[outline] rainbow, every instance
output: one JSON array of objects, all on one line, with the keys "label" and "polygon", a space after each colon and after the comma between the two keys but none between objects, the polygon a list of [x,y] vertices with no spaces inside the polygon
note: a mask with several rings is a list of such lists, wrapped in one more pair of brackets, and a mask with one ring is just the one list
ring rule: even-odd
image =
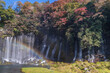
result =
[{"label": "rainbow", "polygon": [[25,49],[29,50],[35,54],[43,59],[45,59],[43,55],[41,55],[41,54],[37,49],[33,48],[26,44],[18,41],[16,41],[16,44],[22,45],[23,48],[20,49]]}]

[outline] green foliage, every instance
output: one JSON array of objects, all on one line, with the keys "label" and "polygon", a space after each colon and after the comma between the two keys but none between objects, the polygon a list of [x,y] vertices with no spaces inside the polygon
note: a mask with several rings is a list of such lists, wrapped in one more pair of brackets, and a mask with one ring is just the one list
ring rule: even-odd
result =
[{"label": "green foliage", "polygon": [[0,1],[0,26],[2,26],[3,27],[5,23],[5,21],[10,20],[14,18],[14,10],[10,9],[12,8],[6,9],[5,8],[5,2],[4,1]]},{"label": "green foliage", "polygon": [[[29,2],[25,2],[24,4],[19,1],[17,4],[18,4],[16,9],[17,13],[18,11],[19,13],[14,14],[15,18],[11,21],[9,20],[5,22],[5,28],[8,28],[6,29],[10,31],[6,33],[16,35],[23,33],[35,32],[33,33],[38,34],[38,30],[36,28],[39,24],[37,16],[38,12],[37,14],[38,11],[37,8],[40,8],[38,7],[37,6],[35,10],[33,6],[36,6],[35,3],[33,4]],[[7,13],[9,17],[9,19],[13,18],[13,16],[12,14],[14,13],[12,9],[9,8],[8,10],[7,8],[7,12],[9,13]],[[35,11],[36,10],[36,13]]]},{"label": "green foliage", "polygon": [[15,27],[13,31],[16,33],[19,33],[19,29],[18,31]]},{"label": "green foliage", "polygon": [[[81,40],[81,44],[82,48],[87,48],[96,47],[100,47],[102,36],[102,23],[103,23],[100,18],[101,17],[96,16],[94,17],[93,17],[83,20],[88,22],[82,22],[84,23],[79,25],[81,25],[80,32],[78,33],[79,37]],[[89,25],[88,23],[89,21]],[[95,17],[96,17],[96,18],[95,19]]]},{"label": "green foliage", "polygon": [[72,12],[80,6],[81,5],[77,2],[72,2],[74,3],[67,3],[64,7],[65,11]]},{"label": "green foliage", "polygon": [[22,72],[27,73],[60,73],[60,72],[48,69],[44,68],[22,68]]},{"label": "green foliage", "polygon": [[94,63],[90,63],[86,61],[82,62],[80,61],[76,61],[76,62],[72,64],[62,63],[55,63],[55,64],[60,65],[58,67],[54,67],[54,64],[53,66],[54,63],[50,64],[51,65],[51,69],[57,71],[58,71],[62,73],[109,73],[110,71],[109,67],[110,63],[110,62],[100,62]]}]

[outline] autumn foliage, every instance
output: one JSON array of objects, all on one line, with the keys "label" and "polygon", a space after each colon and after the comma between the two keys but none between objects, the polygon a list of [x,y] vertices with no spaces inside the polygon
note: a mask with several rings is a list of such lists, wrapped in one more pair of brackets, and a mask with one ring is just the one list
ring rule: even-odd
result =
[{"label": "autumn foliage", "polygon": [[[80,45],[76,45],[84,49],[90,47],[89,49],[93,48],[94,47],[100,47],[102,36],[101,38],[102,32],[102,25],[105,22],[104,17],[100,11],[104,9],[98,9],[93,2],[85,3],[85,0],[58,0],[52,3],[49,3],[49,1],[44,3],[39,3],[37,2],[31,3],[27,1],[28,2],[23,3],[19,1],[17,4],[17,6],[15,12],[15,19],[12,21],[7,21],[6,26],[8,28],[15,33],[28,32],[38,32],[38,30],[37,29],[45,31],[48,33],[48,32],[52,32],[55,36],[56,34],[64,38],[65,36],[66,40],[67,41],[68,41],[71,46],[72,49],[75,46],[71,44],[73,44],[76,42],[80,43]],[[103,13],[105,16],[107,12],[103,12]],[[45,30],[43,29],[40,28],[45,28]],[[9,11],[11,11],[10,8]],[[12,25],[9,25],[10,24]]]}]

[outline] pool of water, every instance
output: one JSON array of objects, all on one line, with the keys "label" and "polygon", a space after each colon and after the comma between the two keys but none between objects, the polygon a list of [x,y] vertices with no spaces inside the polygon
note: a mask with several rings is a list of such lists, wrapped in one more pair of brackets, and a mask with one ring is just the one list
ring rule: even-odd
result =
[{"label": "pool of water", "polygon": [[21,70],[21,68],[26,67],[36,67],[38,66],[28,65],[0,65],[0,73],[22,73]]}]

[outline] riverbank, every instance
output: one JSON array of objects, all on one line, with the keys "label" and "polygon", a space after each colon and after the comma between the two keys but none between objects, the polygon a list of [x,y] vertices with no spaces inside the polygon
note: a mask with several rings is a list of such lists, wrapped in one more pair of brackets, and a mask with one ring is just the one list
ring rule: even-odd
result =
[{"label": "riverbank", "polygon": [[49,63],[51,67],[49,68],[51,69],[43,68],[38,68],[40,67],[37,68],[33,67],[27,68],[22,68],[22,72],[27,73],[110,73],[110,62],[104,62],[90,63],[86,61],[84,62],[76,61],[76,62],[72,64],[60,62],[51,62]]}]

